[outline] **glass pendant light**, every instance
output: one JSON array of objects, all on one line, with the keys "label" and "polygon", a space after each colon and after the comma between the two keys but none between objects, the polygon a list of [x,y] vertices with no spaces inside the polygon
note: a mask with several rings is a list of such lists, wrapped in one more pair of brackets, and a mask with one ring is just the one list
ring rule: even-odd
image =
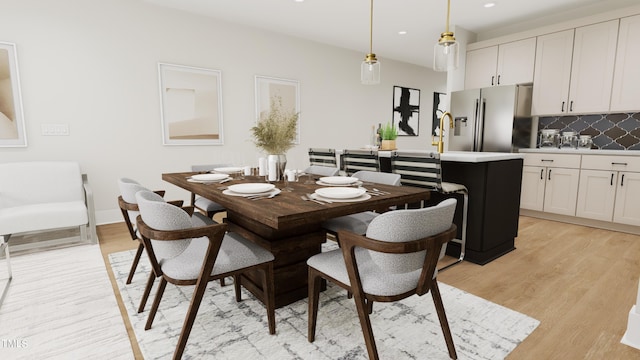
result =
[{"label": "glass pendant light", "polygon": [[375,85],[380,83],[380,75],[381,65],[372,50],[372,33],[373,11],[373,0],[371,0],[370,21],[370,52],[366,55],[364,60],[361,65],[361,83],[365,85]]},{"label": "glass pendant light", "polygon": [[447,9],[447,15],[445,32],[441,33],[441,36],[434,48],[434,58],[433,67],[434,71],[444,71],[455,70],[458,66],[458,44],[454,36],[454,33],[449,31],[450,0],[448,0]]}]

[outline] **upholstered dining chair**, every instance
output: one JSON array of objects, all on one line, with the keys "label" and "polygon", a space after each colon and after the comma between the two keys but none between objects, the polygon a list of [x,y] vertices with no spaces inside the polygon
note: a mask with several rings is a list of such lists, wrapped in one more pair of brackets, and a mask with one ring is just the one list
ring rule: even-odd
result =
[{"label": "upholstered dining chair", "polygon": [[308,167],[304,170],[304,173],[309,174],[311,174],[321,176],[337,176],[339,173],[339,168],[335,167],[313,165]]},{"label": "upholstered dining chair", "polygon": [[[144,248],[144,243],[136,225],[136,219],[139,214],[138,204],[135,194],[140,191],[150,191],[132,178],[120,178],[118,182],[121,194],[118,198],[118,202],[126,225],[129,231],[132,240],[140,242],[137,249],[126,283],[130,284],[132,280]],[[139,313],[143,311],[146,305],[147,300],[156,277],[151,271],[138,309]],[[193,213],[192,220],[195,226],[204,226],[214,224],[213,220],[200,213]],[[168,201],[168,203],[174,206],[180,207],[184,204],[182,200]],[[153,192],[162,198],[164,195],[165,191],[160,190]],[[221,285],[224,286],[224,282],[221,278]]]},{"label": "upholstered dining chair", "polygon": [[[137,232],[135,221],[138,214],[138,208],[135,196],[135,192],[142,190],[149,190],[131,178],[120,178],[118,181],[120,191],[120,195],[118,198],[118,203],[124,220],[132,240],[139,243],[129,274],[126,281],[126,284],[130,284],[134,275],[141,256],[144,250],[143,244]],[[165,193],[162,189],[155,192],[162,197],[163,197]],[[176,205],[181,206],[181,204]]]},{"label": "upholstered dining chair", "polygon": [[345,149],[341,156],[342,168],[347,176],[352,176],[355,172],[362,171],[371,171],[376,172],[380,171],[380,165],[377,150],[353,150]]},{"label": "upholstered dining chair", "polygon": [[318,166],[337,167],[336,153],[335,149],[327,148],[309,148],[308,152],[309,156],[309,160],[310,166]]},{"label": "upholstered dining chair", "polygon": [[436,152],[422,151],[402,151],[396,150],[391,153],[391,166],[392,172],[401,175],[401,181],[402,185],[414,186],[428,188],[432,189],[444,195],[462,194],[463,198],[463,204],[461,234],[460,239],[455,239],[452,241],[460,244],[460,254],[458,260],[439,269],[441,271],[450,267],[462,261],[465,255],[467,225],[468,203],[468,191],[467,187],[461,184],[446,182],[442,181],[442,171],[440,154]]},{"label": "upholstered dining chair", "polygon": [[421,296],[430,291],[441,326],[450,357],[456,360],[457,356],[437,282],[437,264],[439,259],[443,257],[446,243],[455,237],[456,229],[453,219],[457,200],[452,198],[445,200],[433,207],[391,211],[380,215],[371,222],[365,236],[346,231],[338,231],[342,248],[312,256],[307,262],[309,267],[308,342],[314,342],[319,303],[319,295],[323,279],[332,282],[353,294],[369,358],[374,360],[379,358],[369,315],[374,301],[391,302],[403,299],[415,294]]},{"label": "upholstered dining chair", "polygon": [[262,281],[269,333],[275,335],[275,310],[273,268],[274,256],[268,251],[235,233],[227,233],[227,224],[213,224],[205,226],[195,227],[190,215],[182,209],[168,204],[158,195],[149,191],[139,191],[136,195],[140,213],[137,219],[137,225],[144,242],[154,272],[161,280],[144,330],[150,330],[168,282],[178,286],[195,284],[195,289],[187,312],[173,358],[180,359],[184,351],[208,282],[228,276],[233,276],[236,300],[241,302],[240,275],[246,272],[256,270],[262,274]]},{"label": "upholstered dining chair", "polygon": [[[322,223],[322,228],[329,234],[333,236],[337,239],[338,238],[337,234],[339,230],[346,230],[363,236],[366,232],[367,228],[373,219],[380,214],[373,211],[367,211],[354,214],[347,215],[330,219]],[[361,181],[388,185],[399,186],[402,177],[398,174],[370,171],[359,171],[352,174],[352,176],[361,180]]]},{"label": "upholstered dining chair", "polygon": [[[196,193],[191,193],[191,205],[204,213],[211,218],[217,213],[226,211],[226,209],[221,205],[213,201],[195,194]],[[192,165],[190,169],[194,172],[208,172],[218,168],[231,166],[228,164],[209,164],[207,165]]]}]

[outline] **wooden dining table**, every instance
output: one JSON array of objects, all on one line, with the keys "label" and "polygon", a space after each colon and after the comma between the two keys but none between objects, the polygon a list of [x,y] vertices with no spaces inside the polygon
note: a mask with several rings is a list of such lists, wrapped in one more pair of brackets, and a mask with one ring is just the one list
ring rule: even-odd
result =
[{"label": "wooden dining table", "polygon": [[[365,183],[361,185],[370,191],[374,188],[380,191],[380,195],[372,195],[368,200],[347,202],[339,201],[321,204],[303,199],[305,195],[314,193],[317,188],[325,187],[317,184],[315,179],[310,183],[302,176],[298,182],[289,182],[290,191],[283,191],[273,198],[254,200],[239,196],[226,195],[222,192],[230,185],[244,183],[264,183],[264,177],[242,177],[222,184],[216,183],[199,183],[189,179],[194,172],[162,173],[162,179],[174,185],[216,202],[227,209],[226,221],[230,231],[238,233],[273,253],[274,257],[274,283],[276,307],[281,307],[307,297],[307,259],[312,256],[321,252],[321,244],[326,241],[326,234],[321,225],[324,220],[370,210],[386,211],[391,206],[401,206],[430,199],[430,190],[412,187]],[[264,303],[260,277],[257,273],[241,277],[242,285]],[[283,182],[275,182],[276,188],[284,188]]]}]

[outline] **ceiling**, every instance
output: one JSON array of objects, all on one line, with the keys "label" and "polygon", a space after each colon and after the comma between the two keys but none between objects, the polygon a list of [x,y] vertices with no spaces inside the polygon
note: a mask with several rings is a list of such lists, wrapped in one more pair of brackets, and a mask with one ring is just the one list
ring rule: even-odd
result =
[{"label": "ceiling", "polygon": [[[298,37],[360,52],[364,55],[369,52],[370,1],[365,0],[151,0],[142,0],[152,4],[191,12],[214,18]],[[618,8],[637,5],[639,0],[451,0],[450,27],[458,26],[478,34],[479,40],[530,29]],[[428,67],[432,67],[433,46],[445,28],[447,0],[375,0],[373,15],[373,51],[381,62],[388,58]],[[490,2],[496,3],[492,8],[485,8],[484,4]],[[407,31],[403,36],[398,31]]]}]

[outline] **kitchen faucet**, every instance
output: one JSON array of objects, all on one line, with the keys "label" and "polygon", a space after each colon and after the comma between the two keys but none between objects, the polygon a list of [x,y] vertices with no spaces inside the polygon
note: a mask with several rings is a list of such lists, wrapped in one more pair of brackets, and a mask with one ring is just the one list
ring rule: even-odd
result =
[{"label": "kitchen faucet", "polygon": [[438,152],[443,154],[444,150],[444,142],[443,138],[444,130],[443,131],[444,124],[444,120],[448,115],[450,122],[450,128],[454,129],[454,123],[453,118],[451,113],[447,111],[447,112],[443,113],[439,120],[439,130],[440,128],[439,137],[439,141],[434,141],[435,137],[436,136],[432,135],[432,146],[438,146]]}]

